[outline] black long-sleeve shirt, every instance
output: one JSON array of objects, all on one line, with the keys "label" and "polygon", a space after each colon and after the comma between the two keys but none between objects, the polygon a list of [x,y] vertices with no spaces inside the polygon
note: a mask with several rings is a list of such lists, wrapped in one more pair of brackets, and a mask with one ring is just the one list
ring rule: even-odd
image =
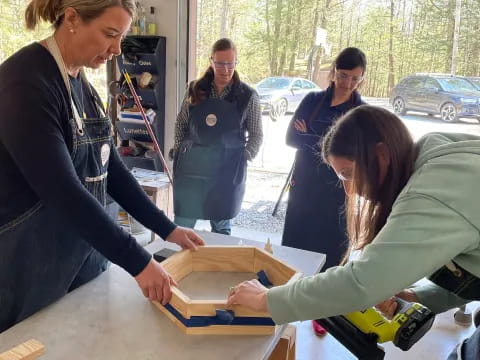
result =
[{"label": "black long-sleeve shirt", "polygon": [[[39,201],[59,214],[57,219],[83,238],[110,260],[119,265],[134,276],[143,270],[150,259],[150,254],[139,245],[136,240],[107,215],[102,206],[86,189],[79,180],[73,165],[70,154],[72,147],[72,130],[68,120],[72,116],[69,97],[61,75],[52,56],[42,45],[35,43],[22,49],[4,62],[0,68],[0,235],[3,226],[11,222]],[[153,204],[121,161],[117,152],[113,150],[109,158],[107,191],[123,208],[148,228],[166,238],[176,226]],[[78,90],[73,86],[73,90],[79,98]]]}]

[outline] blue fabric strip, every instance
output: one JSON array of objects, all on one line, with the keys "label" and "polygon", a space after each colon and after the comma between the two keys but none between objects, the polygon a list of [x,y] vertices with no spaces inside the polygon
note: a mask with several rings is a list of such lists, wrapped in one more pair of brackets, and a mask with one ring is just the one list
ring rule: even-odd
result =
[{"label": "blue fabric strip", "polygon": [[272,287],[273,285],[270,281],[265,271],[263,270],[259,270],[261,271],[257,272],[258,281],[264,286],[268,288]]},{"label": "blue fabric strip", "polygon": [[187,319],[180,314],[170,303],[163,306],[181,322],[185,327],[204,327],[214,325],[245,325],[252,326],[250,325],[265,326],[274,326],[275,324],[271,318],[265,317],[235,317],[233,311],[220,309],[216,310],[216,316],[193,316],[189,319]]}]

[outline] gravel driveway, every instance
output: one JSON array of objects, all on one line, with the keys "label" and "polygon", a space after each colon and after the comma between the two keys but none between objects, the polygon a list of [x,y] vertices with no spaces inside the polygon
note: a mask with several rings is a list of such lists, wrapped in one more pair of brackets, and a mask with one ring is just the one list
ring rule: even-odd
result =
[{"label": "gravel driveway", "polygon": [[246,191],[241,210],[239,214],[233,221],[232,225],[259,231],[271,233],[282,233],[285,216],[287,195],[285,195],[278,211],[277,216],[273,217],[272,212],[288,174],[267,172],[249,168],[248,173]]}]

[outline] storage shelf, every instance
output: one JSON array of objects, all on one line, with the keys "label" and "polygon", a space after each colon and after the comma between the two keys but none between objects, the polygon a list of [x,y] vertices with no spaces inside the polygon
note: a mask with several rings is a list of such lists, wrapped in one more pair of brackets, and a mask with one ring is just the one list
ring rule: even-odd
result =
[{"label": "storage shelf", "polygon": [[[158,36],[138,35],[140,36],[128,36],[122,43],[122,55],[117,57],[118,66],[120,71],[126,70],[132,76],[140,75],[144,72],[148,72],[154,76],[155,80],[154,88],[135,89],[141,100],[142,104],[145,108],[152,108],[156,114],[152,126],[157,141],[162,152],[165,153],[164,143],[165,143],[164,133],[165,121],[165,82],[166,42],[166,37]],[[133,140],[145,142],[152,142],[144,123],[131,123],[118,121],[116,124],[119,135],[122,140]],[[163,171],[163,167],[159,163],[159,162],[149,158],[138,159],[135,157],[126,156],[122,158],[127,165],[135,162],[136,167],[159,171]],[[142,50],[135,52],[129,49],[128,44],[133,41],[148,48],[155,49],[152,53],[146,52]],[[124,107],[132,107],[134,103],[133,99],[129,99]]]}]

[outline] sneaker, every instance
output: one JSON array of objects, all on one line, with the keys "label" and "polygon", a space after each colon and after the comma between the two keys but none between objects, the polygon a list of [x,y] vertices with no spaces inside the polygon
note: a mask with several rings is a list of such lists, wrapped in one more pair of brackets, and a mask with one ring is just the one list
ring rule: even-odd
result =
[{"label": "sneaker", "polygon": [[312,325],[314,333],[318,336],[324,336],[328,333],[327,332],[316,320],[312,320]]}]

